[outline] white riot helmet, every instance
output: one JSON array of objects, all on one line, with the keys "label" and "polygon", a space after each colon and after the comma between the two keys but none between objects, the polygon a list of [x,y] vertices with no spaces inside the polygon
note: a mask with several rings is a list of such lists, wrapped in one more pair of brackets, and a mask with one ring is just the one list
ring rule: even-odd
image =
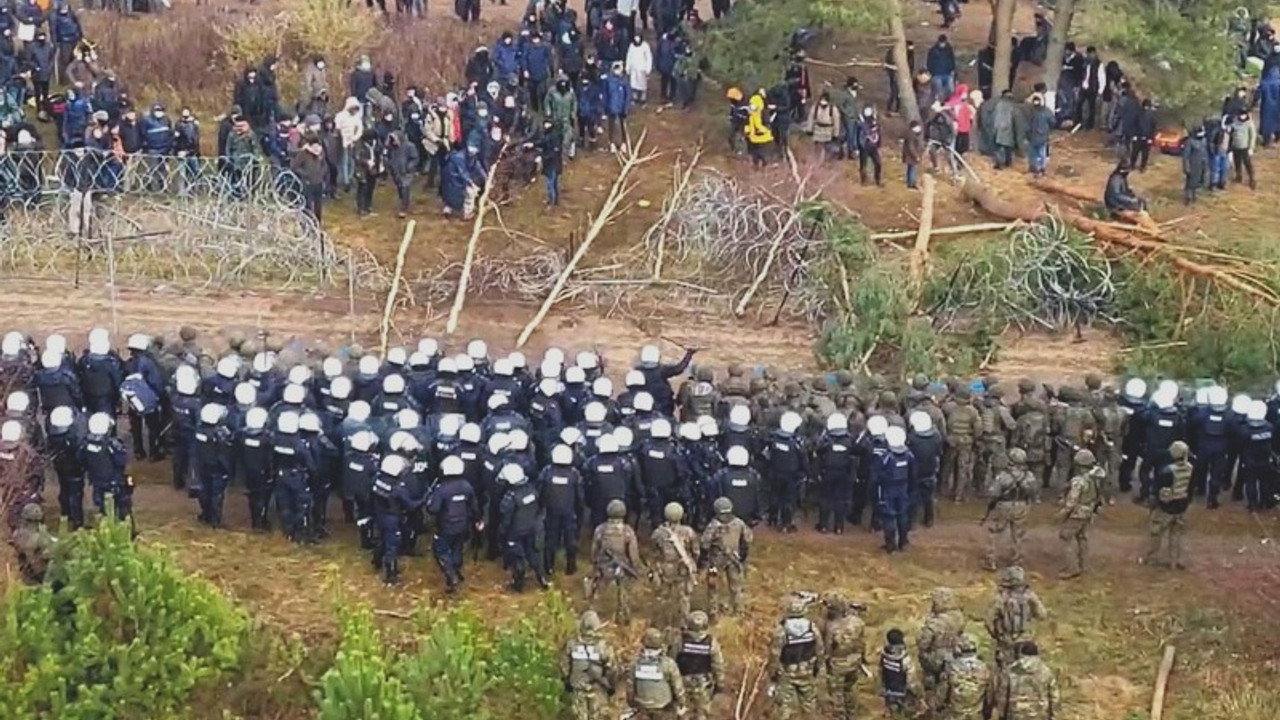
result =
[{"label": "white riot helmet", "polygon": [[647,392],[642,391],[636,393],[632,400],[632,405],[635,410],[639,412],[649,412],[653,410],[654,404],[654,400],[651,394]]},{"label": "white riot helmet", "polygon": [[1253,400],[1247,395],[1242,393],[1234,396],[1231,402],[1231,409],[1235,414],[1243,416],[1247,414],[1250,405]]},{"label": "white riot helmet", "polygon": [[927,433],[933,429],[933,423],[931,418],[928,413],[921,411],[915,411],[909,414],[908,421],[911,429],[918,434],[923,434]]},{"label": "white riot helmet", "polygon": [[30,406],[30,399],[28,394],[23,391],[14,391],[6,398],[6,409],[9,413],[18,414],[23,414],[27,412]]},{"label": "white riot helmet", "polygon": [[403,430],[409,430],[419,428],[421,421],[418,411],[408,408],[403,408],[395,414],[395,419],[397,427]]},{"label": "white riot helmet", "polygon": [[458,432],[459,441],[470,443],[481,443],[482,431],[479,425],[474,423],[467,423],[462,425]]},{"label": "white riot helmet", "polygon": [[459,457],[455,455],[451,455],[444,458],[441,463],[440,469],[443,476],[448,477],[457,477],[463,475],[465,468],[464,461]]},{"label": "white riot helmet", "polygon": [[220,423],[226,414],[226,410],[223,405],[216,403],[207,403],[200,409],[200,421],[205,424],[212,425]]},{"label": "white riot helmet", "polygon": [[634,388],[643,387],[645,384],[645,379],[643,374],[641,371],[632,369],[625,374],[624,381],[624,386],[628,388]]},{"label": "white riot helmet", "polygon": [[403,457],[399,455],[392,454],[386,456],[381,460],[379,469],[381,473],[394,477],[398,477],[404,473],[408,466],[407,460]]},{"label": "white riot helmet", "polygon": [[135,333],[129,337],[126,345],[129,350],[138,351],[144,351],[150,348],[151,344],[151,338],[147,335],[140,333]]},{"label": "white riot helmet", "polygon": [[365,400],[356,400],[351,403],[347,411],[347,418],[355,422],[364,422],[368,420],[371,414],[371,407]]},{"label": "white riot helmet", "polygon": [[405,381],[403,376],[397,373],[392,373],[384,377],[382,383],[382,389],[384,393],[392,395],[397,395],[405,393]]},{"label": "white riot helmet", "polygon": [[440,359],[437,365],[437,372],[443,374],[456,374],[458,370],[457,365],[452,358],[445,357]]},{"label": "white riot helmet", "polygon": [[198,387],[200,379],[199,373],[194,366],[183,363],[176,368],[174,373],[175,377],[175,381],[189,380],[193,383],[192,387]]},{"label": "white riot helmet", "polygon": [[714,437],[719,435],[719,427],[718,423],[714,417],[707,415],[702,415],[697,418],[697,423],[699,430],[703,437]]},{"label": "white riot helmet", "polygon": [[501,432],[496,432],[488,438],[487,447],[488,451],[492,454],[497,454],[509,448],[510,446],[510,441],[507,433]]},{"label": "white riot helmet", "polygon": [[576,366],[572,366],[567,369],[564,374],[565,380],[566,383],[575,384],[580,384],[585,382],[586,378],[585,371],[582,367]]},{"label": "white riot helmet", "polygon": [[514,374],[514,368],[509,360],[505,358],[498,358],[493,364],[493,374],[496,376],[509,377]]},{"label": "white riot helmet", "polygon": [[883,437],[886,431],[889,426],[886,418],[881,415],[872,415],[867,419],[866,426],[868,433],[874,437]]},{"label": "white riot helmet", "polygon": [[247,411],[245,417],[245,424],[248,429],[253,430],[260,430],[264,429],[269,416],[268,412],[265,408],[255,407]]},{"label": "white riot helmet", "polygon": [[551,460],[553,464],[560,465],[570,465],[573,461],[573,451],[568,445],[558,444],[552,448],[551,455]]},{"label": "white riot helmet", "polygon": [[[189,396],[197,393],[199,386],[198,380],[194,373],[180,373],[175,373],[175,389],[179,394]],[[179,366],[179,371],[184,367],[190,367],[188,366]]]},{"label": "white riot helmet", "polygon": [[577,428],[573,426],[567,426],[561,430],[559,437],[562,443],[572,446],[576,445],[581,442],[583,437],[581,431]]},{"label": "white riot helmet", "polygon": [[586,422],[595,423],[599,423],[604,422],[607,414],[605,406],[599,402],[588,402],[583,409],[583,417]]},{"label": "white riot helmet", "polygon": [[239,368],[239,364],[236,357],[228,355],[219,360],[216,367],[216,373],[221,377],[227,379],[235,379]]},{"label": "white riot helmet", "polygon": [[430,364],[430,356],[425,353],[419,352],[414,352],[409,356],[408,363],[411,368],[427,368]]},{"label": "white riot helmet", "polygon": [[256,403],[257,393],[255,386],[247,382],[241,382],[236,385],[233,393],[235,402],[240,405],[247,406],[251,406]]},{"label": "white riot helmet", "polygon": [[45,349],[41,356],[41,364],[44,369],[56,369],[62,366],[64,355],[52,349]]},{"label": "white riot helmet", "polygon": [[439,344],[437,340],[433,338],[422,338],[419,342],[417,348],[418,352],[425,354],[429,357],[433,357],[439,354]]},{"label": "white riot helmet", "polygon": [[1146,397],[1147,389],[1147,383],[1141,378],[1134,377],[1125,382],[1123,393],[1125,397],[1131,400],[1139,400]]},{"label": "white riot helmet", "polygon": [[390,436],[388,444],[392,452],[415,452],[421,449],[421,445],[411,433],[401,430],[397,430]]},{"label": "white riot helmet", "polygon": [[487,344],[482,339],[473,339],[468,344],[466,353],[473,361],[477,361],[487,359],[488,355],[488,351]]},{"label": "white riot helmet", "polygon": [[6,333],[2,341],[0,341],[0,353],[9,356],[19,355],[26,338],[20,333],[16,331],[11,331]]},{"label": "white riot helmet", "polygon": [[344,369],[343,363],[341,359],[337,357],[326,357],[322,363],[322,372],[325,377],[330,378],[334,378],[343,375]]},{"label": "white riot helmet", "polygon": [[593,351],[582,351],[576,354],[575,364],[585,370],[593,370],[598,368],[599,364],[599,358]]},{"label": "white riot helmet", "polygon": [[510,363],[514,371],[521,370],[527,368],[527,359],[523,352],[519,351],[513,351],[508,355],[507,359]]},{"label": "white riot helmet", "polygon": [[1159,381],[1157,388],[1156,393],[1162,393],[1176,398],[1179,391],[1179,387],[1177,382],[1170,379]]},{"label": "white riot helmet", "polygon": [[366,354],[360,358],[357,364],[357,370],[360,375],[369,376],[374,376],[378,374],[380,369],[380,363],[377,357]]},{"label": "white riot helmet", "polygon": [[539,367],[539,376],[544,379],[558,379],[561,375],[562,371],[562,367],[560,363],[555,362],[548,360],[543,360]]},{"label": "white riot helmet", "polygon": [[1255,400],[1250,403],[1247,413],[1247,419],[1250,421],[1260,421],[1265,420],[1267,412],[1267,407],[1265,402],[1260,400]]},{"label": "white riot helmet", "polygon": [[652,438],[665,439],[671,437],[672,429],[670,422],[662,417],[654,420],[650,427],[650,434]]},{"label": "white riot helmet", "polygon": [[558,393],[559,389],[559,382],[553,377],[543,377],[539,382],[538,389],[541,394],[547,397],[552,397]]},{"label": "white riot helmet", "polygon": [[846,416],[841,413],[833,413],[826,419],[826,427],[827,431],[835,433],[842,433],[847,431],[848,427],[848,421]]},{"label": "white riot helmet", "polygon": [[405,348],[401,347],[393,347],[388,350],[386,358],[386,363],[396,366],[404,366],[408,358],[408,354]]},{"label": "white riot helmet", "polygon": [[500,472],[500,477],[508,484],[514,486],[525,482],[526,476],[522,467],[513,463],[504,466]]},{"label": "white riot helmet", "polygon": [[105,329],[101,328],[95,328],[88,333],[88,349],[91,354],[101,355],[105,355],[109,353],[111,349],[109,332]]},{"label": "white riot helmet", "polygon": [[592,394],[598,397],[608,398],[613,396],[613,383],[608,377],[601,377],[594,380],[592,384]]},{"label": "white riot helmet", "polygon": [[1209,404],[1208,399],[1210,387],[1201,387],[1196,389],[1194,395],[1195,405],[1204,406]]},{"label": "white riot helmet", "polygon": [[377,435],[371,431],[367,430],[363,430],[353,433],[349,441],[352,448],[357,451],[362,452],[369,452],[377,443]]},{"label": "white riot helmet", "polygon": [[449,413],[441,416],[438,422],[438,434],[448,437],[457,437],[464,423],[464,416],[456,413]]},{"label": "white riot helmet", "polygon": [[900,449],[905,447],[906,441],[906,433],[904,429],[895,425],[887,428],[885,432],[885,439],[888,446],[894,449]]},{"label": "white riot helmet", "polygon": [[697,441],[701,440],[701,433],[696,423],[692,422],[686,422],[680,424],[678,431],[679,437],[686,441]]},{"label": "white riot helmet", "polygon": [[304,365],[295,365],[288,370],[287,378],[288,382],[299,385],[306,385],[312,378],[312,373],[310,368]]},{"label": "white riot helmet", "polygon": [[750,461],[750,456],[748,450],[744,447],[740,445],[732,445],[726,452],[726,461],[728,465],[735,467],[746,467]]},{"label": "white riot helmet", "polygon": [[505,394],[495,393],[490,396],[486,404],[489,410],[493,411],[509,404],[509,399]]},{"label": "white riot helmet", "polygon": [[475,361],[471,356],[463,354],[455,357],[454,364],[456,365],[458,373],[467,373],[473,371],[475,367]]},{"label": "white riot helmet", "polygon": [[619,448],[630,448],[634,443],[634,433],[629,427],[623,426],[617,426],[610,435]]},{"label": "white riot helmet", "polygon": [[343,375],[335,376],[330,382],[329,391],[331,396],[335,399],[340,401],[349,399],[353,389],[353,384],[350,378]]},{"label": "white riot helmet", "polygon": [[23,430],[22,425],[19,421],[13,420],[5,421],[0,428],[0,441],[11,443],[18,443],[22,438]]},{"label": "white riot helmet", "polygon": [[599,453],[609,454],[618,452],[620,448],[618,440],[610,434],[606,434],[599,437],[596,441],[596,447]]},{"label": "white riot helmet", "polygon": [[802,425],[802,419],[799,414],[793,411],[786,411],[781,417],[779,423],[779,428],[783,433],[792,434],[796,432]]},{"label": "white riot helmet", "polygon": [[307,394],[306,388],[298,384],[287,384],[282,392],[282,398],[284,402],[288,404],[299,405],[305,402]]},{"label": "white riot helmet", "polygon": [[74,422],[75,415],[73,409],[67,406],[59,406],[51,410],[48,417],[50,425],[55,428],[64,429],[71,427]]},{"label": "white riot helmet", "polygon": [[1173,407],[1176,399],[1176,395],[1167,391],[1163,387],[1158,389],[1152,396],[1152,402],[1157,409],[1162,410],[1166,410]]},{"label": "white riot helmet", "polygon": [[513,429],[508,433],[509,447],[515,451],[522,451],[527,450],[529,443],[529,439],[528,435],[524,430],[518,429]]},{"label": "white riot helmet", "polygon": [[1226,388],[1221,386],[1214,386],[1209,388],[1208,397],[1208,404],[1214,407],[1225,407],[1228,402],[1228,392]]},{"label": "white riot helmet", "polygon": [[560,366],[564,365],[566,358],[563,350],[557,347],[550,347],[543,353],[542,360],[543,364],[550,362]]},{"label": "white riot helmet", "polygon": [[661,355],[658,347],[654,345],[647,345],[641,348],[640,357],[640,365],[646,367],[652,367],[660,364]]},{"label": "white riot helmet", "polygon": [[731,407],[729,413],[729,424],[734,427],[741,429],[750,425],[751,419],[751,413],[750,409],[747,405],[739,404]]},{"label": "white riot helmet", "polygon": [[318,415],[313,412],[308,411],[300,415],[299,420],[299,429],[306,432],[317,433],[321,432],[321,425]]},{"label": "white riot helmet", "polygon": [[95,413],[89,417],[87,424],[87,430],[90,435],[104,436],[110,433],[113,422],[110,416],[105,413]]},{"label": "white riot helmet", "polygon": [[[252,368],[254,372],[261,373],[269,372],[273,367],[275,360],[274,354],[267,352],[259,352],[254,357],[252,361]],[[327,373],[329,360],[337,360],[336,358],[330,358],[325,360],[326,376],[330,377],[341,374],[341,363],[338,361],[339,368],[338,372],[331,375]]]}]

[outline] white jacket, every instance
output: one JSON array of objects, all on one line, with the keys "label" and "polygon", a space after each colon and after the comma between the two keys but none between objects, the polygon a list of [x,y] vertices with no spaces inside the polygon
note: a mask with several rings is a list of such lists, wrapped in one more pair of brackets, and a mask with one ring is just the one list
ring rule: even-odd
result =
[{"label": "white jacket", "polygon": [[[359,103],[353,98],[349,98],[342,111],[336,114],[334,121],[335,127],[340,136],[343,147],[352,148],[363,134],[363,115],[359,108]],[[353,104],[356,109],[354,113],[349,111]]]},{"label": "white jacket", "polygon": [[639,45],[633,44],[629,46],[626,57],[626,68],[629,78],[630,87],[634,90],[643,91],[647,89],[649,75],[653,69],[653,58],[651,50],[647,43],[643,42]]}]

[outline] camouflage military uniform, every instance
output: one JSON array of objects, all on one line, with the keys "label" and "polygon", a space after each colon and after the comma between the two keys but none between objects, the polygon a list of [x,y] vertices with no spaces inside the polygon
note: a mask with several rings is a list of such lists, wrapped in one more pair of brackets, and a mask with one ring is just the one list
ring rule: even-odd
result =
[{"label": "camouflage military uniform", "polygon": [[822,636],[814,624],[806,616],[806,605],[801,599],[793,599],[788,603],[786,616],[773,632],[770,653],[770,674],[775,687],[774,699],[776,706],[774,717],[778,720],[789,720],[798,712],[804,718],[814,718],[816,713],[816,680],[825,656]]},{"label": "camouflage military uniform", "polygon": [[1061,422],[1057,434],[1058,451],[1055,460],[1050,485],[1054,489],[1060,491],[1067,485],[1076,451],[1090,448],[1097,435],[1097,424],[1091,408],[1085,404],[1081,393],[1073,388],[1064,386],[1060,391],[1060,399],[1068,405],[1061,412]]},{"label": "camouflage military uniform", "polygon": [[20,572],[24,581],[33,585],[43,582],[51,557],[52,548],[54,541],[43,526],[43,508],[38,504],[33,502],[25,505],[21,508],[19,525],[13,532],[10,542],[16,553]]},{"label": "camouflage military uniform", "polygon": [[1046,617],[1047,611],[1035,592],[1027,587],[1023,567],[1015,565],[1004,569],[1000,578],[1000,589],[990,605],[985,620],[986,629],[996,644],[996,667],[1002,667],[1015,658],[1014,649],[1018,643],[1032,639],[1032,622]]},{"label": "camouflage military uniform", "polygon": [[1045,405],[1041,398],[1031,397],[1021,403],[1023,410],[1017,417],[1013,443],[1014,447],[1022,449],[1026,457],[1026,469],[1034,479],[1034,491],[1030,501],[1039,503],[1046,477],[1045,472],[1050,450],[1049,431]]},{"label": "camouflage military uniform", "polygon": [[638,576],[640,565],[638,542],[635,532],[625,521],[626,508],[620,500],[611,501],[606,510],[609,519],[595,528],[592,540],[593,573],[585,579],[587,605],[593,605],[600,587],[603,583],[612,583],[617,591],[615,612],[618,620],[624,623],[629,622],[631,614],[630,595],[630,586]]},{"label": "camouflage military uniform", "polygon": [[996,696],[994,717],[1010,720],[1053,720],[1061,710],[1058,687],[1053,673],[1037,655],[1025,655],[1012,662],[1001,677]]},{"label": "camouflage military uniform", "polygon": [[[716,514],[704,530],[701,537],[701,545],[706,571],[708,602],[713,618],[727,609],[734,614],[741,613],[744,603],[743,583],[746,558],[754,538],[753,531],[744,521],[734,516],[732,503],[726,498],[718,498],[714,504]],[[726,604],[720,595],[721,577],[727,586],[730,601]]]},{"label": "camouflage military uniform", "polygon": [[879,661],[880,668],[881,690],[889,716],[895,720],[908,718],[914,715],[915,699],[919,697],[919,690],[916,684],[914,665],[905,644],[901,639],[901,631],[894,629],[889,632],[890,639],[882,650]]},{"label": "camouflage military uniform", "polygon": [[938,708],[942,701],[942,680],[947,664],[951,660],[955,646],[965,627],[965,616],[957,606],[955,595],[951,588],[939,587],[932,592],[932,606],[930,616],[924,621],[917,644],[924,695],[931,708]]},{"label": "camouflage military uniform", "polygon": [[750,384],[744,376],[744,368],[739,364],[734,363],[728,366],[726,379],[717,386],[717,392],[720,399],[720,406],[717,410],[717,417],[722,421],[727,419],[729,408],[734,405],[750,403],[751,388]]},{"label": "camouflage military uniform", "polygon": [[993,686],[991,670],[977,655],[977,643],[972,636],[965,634],[958,640],[956,657],[948,664],[943,678],[941,715],[948,720],[983,720],[985,709],[990,705]]},{"label": "camouflage military uniform", "polygon": [[681,410],[679,419],[683,422],[692,421],[701,416],[713,416],[719,403],[719,397],[714,382],[714,371],[710,366],[700,365],[696,369],[691,380],[685,382],[679,389],[678,396]]},{"label": "camouflage military uniform", "polygon": [[694,720],[708,720],[713,696],[724,686],[724,660],[718,642],[708,633],[709,619],[703,611],[693,611],[688,617],[685,629],[671,646],[670,655],[675,661],[685,685],[688,701]]},{"label": "camouflage military uniform", "polygon": [[696,567],[695,560],[699,555],[699,537],[693,529],[680,523],[683,518],[683,509],[678,503],[669,503],[664,510],[664,523],[652,531],[651,542],[657,557],[654,567],[656,573],[657,591],[668,625],[676,625],[689,614],[692,588],[696,581]]},{"label": "camouflage military uniform", "polygon": [[686,713],[686,691],[684,683],[675,661],[664,653],[662,647],[662,635],[658,630],[651,628],[645,631],[642,650],[628,670],[627,694],[628,704],[634,712],[633,720],[671,720]]},{"label": "camouflage military uniform", "polygon": [[1175,441],[1169,448],[1171,463],[1157,472],[1150,522],[1150,544],[1147,552],[1142,559],[1143,564],[1154,564],[1166,544],[1168,544],[1169,566],[1173,568],[1181,568],[1182,537],[1185,529],[1185,513],[1190,501],[1190,488],[1194,467],[1188,460],[1189,447],[1181,441]]},{"label": "camouflage military uniform", "polygon": [[1066,564],[1059,576],[1065,579],[1078,576],[1087,570],[1088,539],[1087,532],[1102,501],[1100,490],[1105,472],[1095,465],[1093,454],[1087,450],[1079,450],[1073,459],[1078,474],[1072,478],[1063,507],[1058,516],[1061,521],[1059,536],[1064,545]]},{"label": "camouflage military uniform", "polygon": [[986,526],[989,532],[990,542],[984,565],[991,570],[996,569],[999,557],[1001,538],[1008,539],[1010,547],[1010,564],[1019,565],[1022,560],[1021,546],[1025,533],[1025,526],[1028,514],[1028,503],[1036,496],[1038,483],[1025,466],[1025,451],[1015,447],[1010,453],[1010,467],[996,476],[987,490],[989,498],[989,515]]},{"label": "camouflage military uniform", "polygon": [[615,681],[616,659],[611,649],[600,634],[601,622],[595,611],[586,611],[580,617],[577,636],[569,639],[562,655],[561,669],[570,693],[572,710],[575,720],[601,720],[606,717],[608,710],[608,694],[612,693]]},{"label": "camouflage military uniform", "polygon": [[982,439],[982,451],[977,474],[975,481],[979,487],[985,488],[991,481],[995,474],[1003,470],[1007,465],[1008,436],[1016,429],[1016,423],[1010,411],[996,394],[985,397],[980,412]]},{"label": "camouflage military uniform", "polygon": [[823,600],[827,610],[827,619],[822,631],[822,635],[826,652],[826,663],[829,698],[835,717],[841,720],[850,720],[857,715],[858,703],[856,685],[861,673],[865,672],[866,658],[865,622],[856,612],[863,606],[854,606],[843,596],[838,593],[833,593]]},{"label": "camouflage military uniform", "polygon": [[1114,498],[1117,491],[1120,466],[1123,461],[1123,442],[1128,419],[1118,406],[1114,391],[1105,388],[1093,410],[1098,430],[1092,449],[1096,458],[1105,469],[1105,475],[1101,490],[1103,497],[1109,504],[1114,502]]},{"label": "camouflage military uniform", "polygon": [[946,409],[947,439],[948,447],[944,459],[943,475],[944,485],[957,501],[963,499],[973,482],[975,436],[980,427],[979,411],[971,404],[968,389],[960,386],[956,390],[953,404]]}]

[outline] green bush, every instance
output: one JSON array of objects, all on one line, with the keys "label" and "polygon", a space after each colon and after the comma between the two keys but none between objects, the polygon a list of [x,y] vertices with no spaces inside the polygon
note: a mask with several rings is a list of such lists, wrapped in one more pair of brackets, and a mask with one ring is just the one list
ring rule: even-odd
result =
[{"label": "green bush", "polygon": [[99,526],[64,538],[46,586],[11,588],[3,601],[3,624],[0,628],[0,718],[75,720],[106,717],[164,718],[184,715],[193,691],[212,687],[244,667],[248,619],[209,583],[190,576],[154,549],[134,546],[129,525],[104,518]]},{"label": "green bush", "polygon": [[487,720],[492,716],[483,705],[487,693],[494,684],[489,668],[492,645],[486,633],[484,623],[471,608],[464,606],[435,617],[429,623],[415,653],[401,656],[396,662],[395,673],[402,678],[422,717],[466,717],[475,720]]},{"label": "green bush", "polygon": [[367,606],[340,612],[341,640],[334,664],[322,677],[317,695],[319,720],[414,720],[421,717],[401,681],[390,672],[390,666],[381,636],[373,622],[372,614]]}]

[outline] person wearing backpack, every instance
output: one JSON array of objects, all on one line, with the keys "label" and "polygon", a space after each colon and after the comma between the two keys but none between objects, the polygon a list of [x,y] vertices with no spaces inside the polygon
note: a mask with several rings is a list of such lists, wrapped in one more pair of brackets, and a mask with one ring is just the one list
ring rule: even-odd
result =
[{"label": "person wearing backpack", "polygon": [[1167,541],[1168,547],[1168,566],[1174,569],[1184,569],[1181,559],[1182,540],[1185,529],[1185,514],[1190,503],[1191,494],[1190,489],[1193,467],[1189,459],[1189,446],[1181,441],[1175,441],[1168,447],[1172,462],[1160,469],[1157,474],[1150,523],[1150,546],[1146,554],[1139,559],[1140,564],[1151,565],[1157,564],[1157,559]]},{"label": "person wearing backpack", "polygon": [[1032,639],[1031,621],[1045,619],[1047,611],[1035,592],[1027,586],[1025,572],[1021,566],[1014,565],[1004,569],[1000,577],[1000,589],[989,607],[984,623],[995,644],[995,656],[997,668],[1003,669],[1017,658],[1015,650],[1018,644]]}]

